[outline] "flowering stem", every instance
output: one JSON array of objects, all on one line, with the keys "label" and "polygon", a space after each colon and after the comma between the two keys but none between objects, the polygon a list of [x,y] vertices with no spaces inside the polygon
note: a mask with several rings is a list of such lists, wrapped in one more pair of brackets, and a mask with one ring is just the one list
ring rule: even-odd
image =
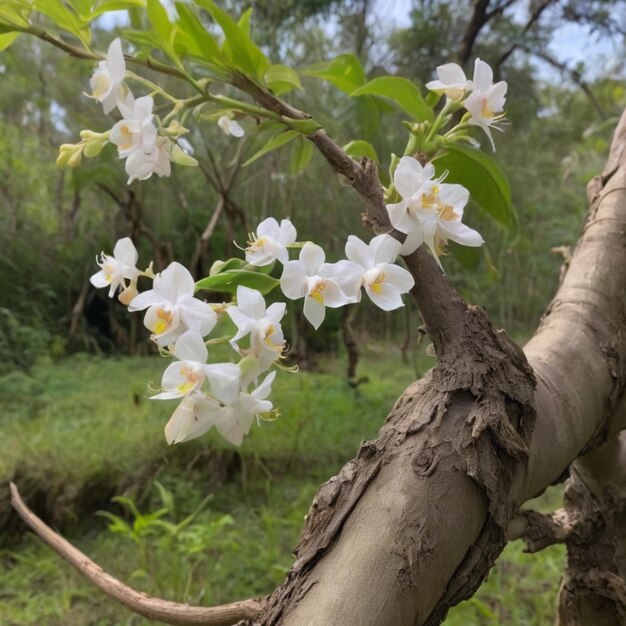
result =
[{"label": "flowering stem", "polygon": [[281,116],[267,109],[240,101],[221,95],[207,94],[207,99],[226,106],[230,108],[264,118],[279,121],[281,120]]}]

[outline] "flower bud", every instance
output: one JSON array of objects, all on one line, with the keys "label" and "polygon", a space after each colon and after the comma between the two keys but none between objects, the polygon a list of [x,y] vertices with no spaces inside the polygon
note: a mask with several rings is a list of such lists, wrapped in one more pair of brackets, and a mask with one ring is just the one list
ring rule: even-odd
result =
[{"label": "flower bud", "polygon": [[183,166],[197,166],[198,162],[196,159],[185,152],[175,143],[172,148],[171,155],[173,161],[177,164]]}]

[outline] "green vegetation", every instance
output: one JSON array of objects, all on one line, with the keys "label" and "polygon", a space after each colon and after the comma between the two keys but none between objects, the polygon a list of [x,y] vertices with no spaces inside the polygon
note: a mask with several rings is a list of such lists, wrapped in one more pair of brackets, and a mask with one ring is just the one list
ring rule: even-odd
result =
[{"label": "green vegetation", "polygon": [[[145,383],[158,381],[165,362],[157,358],[100,358],[83,355],[57,364],[40,362],[30,375],[15,373],[0,378],[3,439],[0,446],[2,484],[14,477],[29,503],[108,572],[144,591],[179,601],[207,605],[268,593],[281,579],[292,562],[291,552],[317,486],[339,470],[342,464],[354,455],[358,441],[374,437],[393,401],[413,378],[416,368],[401,363],[399,351],[387,353],[380,344],[367,345],[360,373],[369,380],[355,389],[344,382],[343,359],[323,359],[320,372],[279,377],[275,398],[282,414],[277,422],[260,424],[237,452],[213,434],[181,446],[167,447],[161,431],[171,407],[145,399]],[[0,624],[25,626],[148,624],[109,601],[30,534],[20,537],[15,518],[10,525],[10,541],[0,553]],[[477,596],[453,610],[446,624],[550,624],[564,555],[559,546],[533,556],[522,554],[520,544],[510,545]],[[416,357],[417,371],[423,373],[433,361],[420,350]],[[544,502],[550,508],[558,506],[558,490]],[[8,502],[2,499],[1,520],[8,521]]]}]

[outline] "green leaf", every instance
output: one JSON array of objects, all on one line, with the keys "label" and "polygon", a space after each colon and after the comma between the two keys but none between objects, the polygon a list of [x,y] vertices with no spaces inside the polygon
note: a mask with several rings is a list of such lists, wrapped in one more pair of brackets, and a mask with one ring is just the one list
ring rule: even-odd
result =
[{"label": "green leaf", "polygon": [[315,146],[311,141],[300,135],[294,145],[290,165],[290,172],[292,175],[296,175],[305,169],[311,160],[314,152]]},{"label": "green leaf", "polygon": [[449,173],[446,179],[447,183],[460,183],[469,190],[471,198],[497,222],[510,229],[515,229],[517,222],[517,216],[512,206],[510,187],[503,171],[497,162],[483,152],[474,148],[458,145],[453,145],[448,148],[449,152],[433,161],[439,176],[447,170]]},{"label": "green leaf", "polygon": [[274,64],[268,68],[264,78],[267,85],[277,96],[297,88],[301,88],[301,83],[298,74],[291,68],[284,65]]},{"label": "green leaf", "polygon": [[221,272],[233,269],[241,269],[245,264],[245,260],[238,258],[232,258],[225,261],[219,260],[215,261],[212,265],[209,272],[209,276],[213,276]]},{"label": "green leaf", "polygon": [[173,28],[173,24],[171,23],[164,7],[159,0],[147,0],[147,11],[148,17],[154,29],[160,37],[163,43],[171,50],[171,37]]},{"label": "green leaf", "polygon": [[216,5],[212,0],[195,0],[196,3],[207,11],[223,30],[227,45],[223,49],[238,70],[251,77],[261,80],[270,65],[270,61],[249,36],[246,31],[223,10]]},{"label": "green leaf", "polygon": [[195,44],[195,49],[193,52],[198,56],[206,59],[219,65],[224,61],[224,56],[215,40],[207,31],[198,18],[185,2],[176,2],[175,4],[179,19],[178,24],[182,29]]},{"label": "green leaf", "polygon": [[91,31],[76,13],[60,2],[52,2],[49,0],[36,0],[33,7],[38,11],[52,19],[56,25],[74,35],[84,43],[89,45],[91,38]]},{"label": "green leaf", "polygon": [[285,145],[301,134],[295,130],[287,130],[271,138],[262,148],[246,161],[243,164],[244,167],[250,164],[266,154]]},{"label": "green leaf", "polygon": [[251,29],[251,25],[252,7],[250,7],[244,11],[238,21],[238,26],[243,30],[246,35],[250,36]]},{"label": "green leaf", "polygon": [[[136,8],[146,8],[146,0],[103,0],[97,3],[87,12],[81,12],[81,18],[87,22],[90,22],[104,14],[113,11],[126,10]],[[90,2],[89,4],[94,4]]]},{"label": "green leaf", "polygon": [[203,289],[214,291],[231,293],[235,294],[238,286],[240,285],[255,289],[264,295],[271,291],[280,284],[280,280],[259,272],[243,270],[234,270],[227,270],[200,280],[196,284],[196,291]]},{"label": "green leaf", "polygon": [[366,78],[365,71],[357,57],[352,54],[343,54],[328,62],[315,64],[301,71],[301,74],[316,77],[326,80],[345,93],[350,95],[357,89],[366,83]]},{"label": "green leaf", "polygon": [[373,79],[350,94],[353,97],[365,95],[370,95],[387,98],[396,104],[407,113],[415,119],[419,121],[432,121],[434,115],[432,109],[427,105],[418,89],[413,82],[405,78],[392,76],[384,76]]},{"label": "green leaf", "polygon": [[350,157],[365,157],[374,161],[380,165],[380,162],[375,149],[370,143],[364,140],[354,140],[343,146],[343,149]]},{"label": "green leaf", "polygon": [[7,32],[0,34],[0,51],[7,49],[20,34],[19,32]]}]

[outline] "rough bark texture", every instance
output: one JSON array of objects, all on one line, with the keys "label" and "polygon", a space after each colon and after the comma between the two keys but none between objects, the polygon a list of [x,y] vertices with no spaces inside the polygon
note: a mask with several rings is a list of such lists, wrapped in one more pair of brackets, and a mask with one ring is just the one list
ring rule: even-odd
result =
[{"label": "rough bark texture", "polygon": [[626,268],[626,201],[625,124],[623,120],[616,133],[608,168],[590,187],[591,210],[565,278],[539,329],[525,350],[537,381],[534,390],[532,373],[521,351],[500,332],[494,331],[480,308],[462,308],[454,301],[456,325],[437,329],[436,346],[440,359],[436,368],[406,391],[394,408],[376,441],[364,443],[355,459],[318,491],[296,551],[297,559],[285,582],[272,596],[265,611],[253,623],[259,625],[349,625],[396,626],[441,623],[449,607],[473,593],[505,543],[503,530],[521,503],[558,479],[585,447],[601,441],[622,396],[624,381],[623,361],[626,356],[625,272]]},{"label": "rough bark texture", "polygon": [[626,623],[626,431],[620,435],[572,464],[565,492],[565,507],[576,531],[567,536],[568,559],[565,577],[560,591],[557,626],[619,626]]}]

